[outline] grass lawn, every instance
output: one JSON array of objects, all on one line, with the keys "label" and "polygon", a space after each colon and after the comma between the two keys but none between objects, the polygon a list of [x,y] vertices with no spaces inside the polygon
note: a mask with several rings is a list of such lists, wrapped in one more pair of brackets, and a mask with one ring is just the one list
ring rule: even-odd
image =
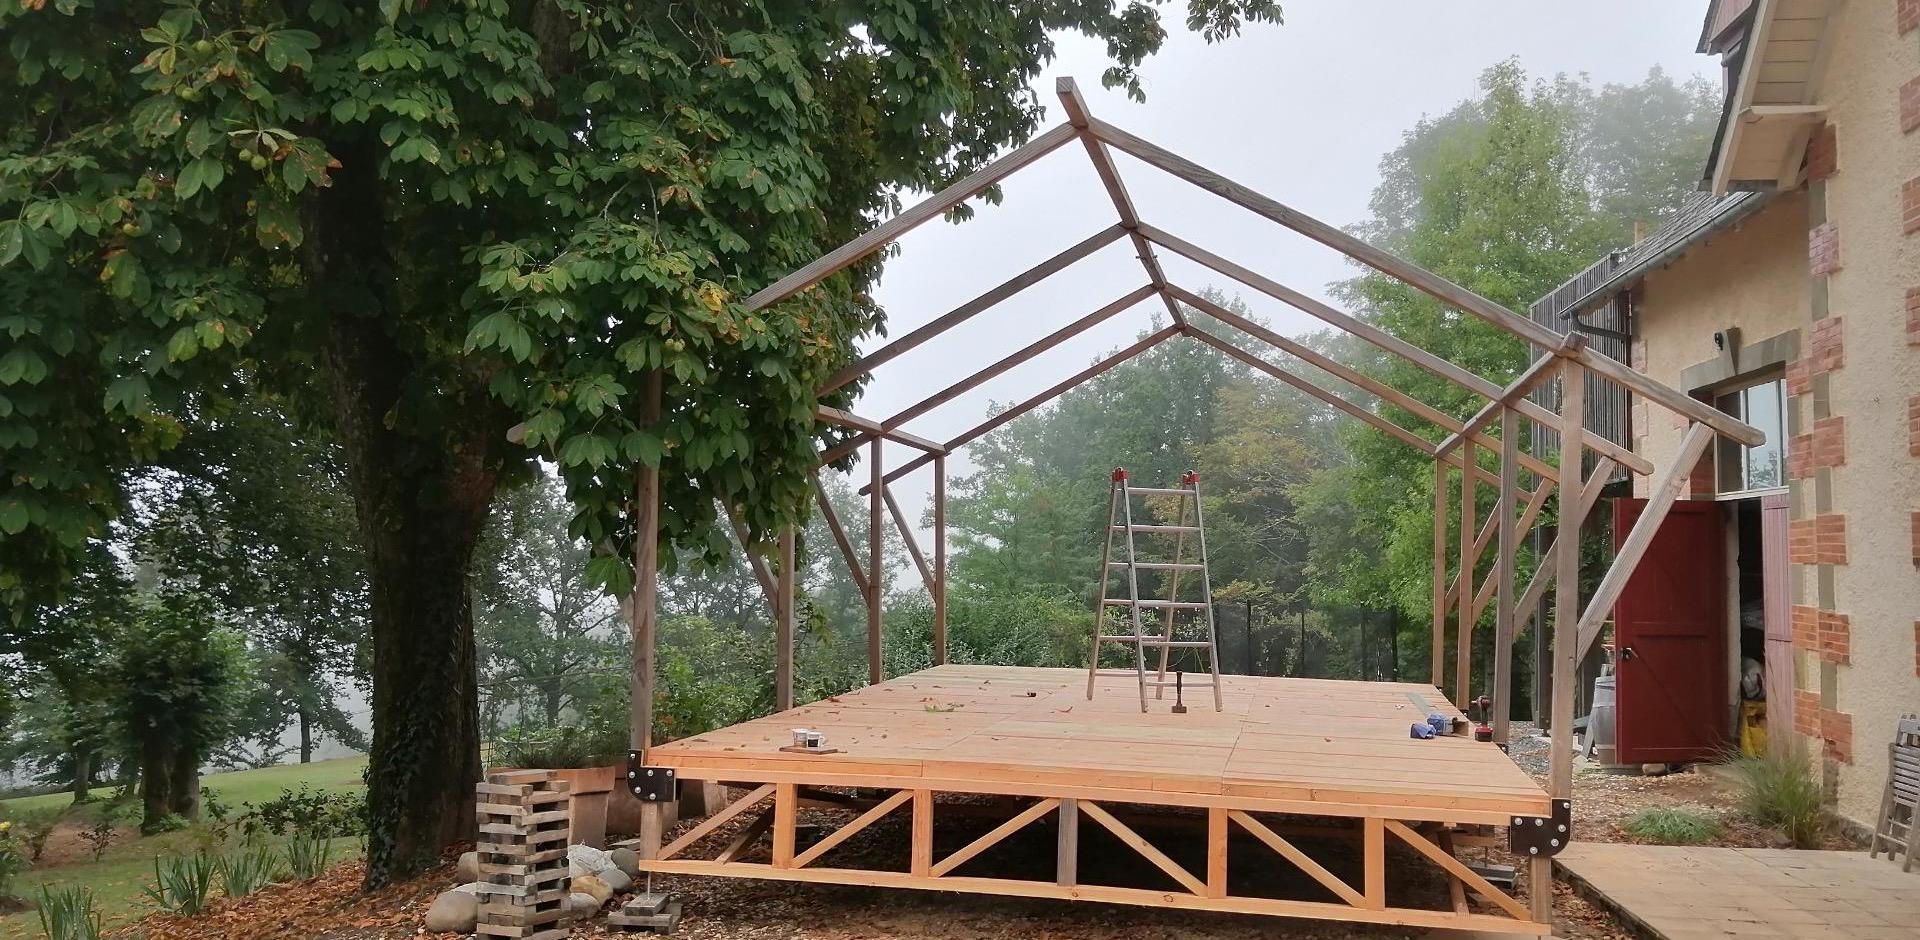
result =
[{"label": "grass lawn", "polygon": [[[37,897],[40,884],[57,886],[84,885],[91,887],[109,929],[147,914],[152,907],[143,894],[143,887],[154,880],[154,858],[172,854],[189,854],[209,845],[210,836],[202,827],[141,838],[133,824],[124,828],[100,861],[93,861],[78,832],[99,819],[105,802],[94,802],[75,809],[70,818],[76,822],[56,833],[48,847],[46,863],[21,875],[13,892],[27,898]],[[237,815],[243,803],[258,803],[277,797],[283,789],[298,789],[302,784],[324,790],[358,790],[364,787],[361,776],[367,761],[362,757],[209,775],[201,782]],[[0,801],[0,819],[68,806],[71,798],[65,793]],[[22,940],[42,937],[35,911],[0,917],[0,940]],[[360,851],[358,838],[334,839],[331,852],[335,861],[356,857]],[[104,789],[94,793],[104,801],[113,791]]]}]

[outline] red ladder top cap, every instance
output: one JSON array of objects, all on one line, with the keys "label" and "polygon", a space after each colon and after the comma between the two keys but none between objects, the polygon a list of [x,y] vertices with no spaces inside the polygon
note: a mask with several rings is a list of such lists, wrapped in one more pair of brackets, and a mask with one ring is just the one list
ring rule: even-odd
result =
[{"label": "red ladder top cap", "polygon": [[1111,478],[1113,482],[1121,482],[1128,479],[1128,472],[1123,468],[1114,468]]},{"label": "red ladder top cap", "polygon": [[1195,485],[1199,480],[1199,476],[1197,472],[1191,470],[1186,472],[1182,478],[1183,485]]}]

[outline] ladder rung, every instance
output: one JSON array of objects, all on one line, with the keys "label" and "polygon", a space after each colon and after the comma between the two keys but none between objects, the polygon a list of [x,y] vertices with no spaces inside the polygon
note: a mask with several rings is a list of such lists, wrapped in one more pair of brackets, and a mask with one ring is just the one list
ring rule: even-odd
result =
[{"label": "ladder rung", "polygon": [[[1134,531],[1152,533],[1176,533],[1199,532],[1200,528],[1196,526],[1186,526],[1137,524],[1130,527]],[[1118,531],[1125,531],[1129,526],[1121,525],[1113,525],[1109,528]]]},{"label": "ladder rung", "polygon": [[[1144,646],[1182,648],[1206,648],[1212,645],[1205,641],[1168,641],[1149,636],[1144,636],[1137,639],[1140,644]],[[1131,635],[1104,635],[1099,638],[1100,642],[1116,642],[1132,644],[1136,642],[1136,638]]]},{"label": "ladder rung", "polygon": [[1215,683],[1208,681],[1187,681],[1182,683],[1178,683],[1171,681],[1157,681],[1149,680],[1145,684],[1150,687],[1175,687],[1178,685],[1188,688],[1203,688],[1212,687]]},{"label": "ladder rung", "polygon": [[[1204,570],[1206,565],[1195,563],[1132,562],[1132,567],[1149,570],[1167,570],[1190,571]],[[1129,566],[1128,562],[1121,561],[1109,562],[1109,568],[1125,568]]]},{"label": "ladder rung", "polygon": [[1158,600],[1145,600],[1133,601],[1128,599],[1114,598],[1106,598],[1105,603],[1110,606],[1138,606],[1146,608],[1203,609],[1209,606],[1204,602],[1189,602]]},{"label": "ladder rung", "polygon": [[1188,496],[1195,495],[1195,491],[1182,488],[1160,488],[1138,487],[1128,487],[1129,494],[1138,495],[1177,496]]}]

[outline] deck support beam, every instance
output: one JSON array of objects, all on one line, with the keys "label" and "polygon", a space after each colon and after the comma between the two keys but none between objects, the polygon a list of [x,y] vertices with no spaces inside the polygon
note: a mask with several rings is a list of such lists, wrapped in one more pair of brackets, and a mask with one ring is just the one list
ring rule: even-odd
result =
[{"label": "deck support beam", "polygon": [[794,707],[794,650],[796,618],[796,529],[790,524],[782,527],[779,537],[779,568],[777,574],[775,610],[775,710],[784,711]]},{"label": "deck support beam", "polygon": [[946,473],[945,454],[934,456],[932,495],[934,574],[934,581],[931,588],[934,618],[933,625],[933,665],[944,665],[947,661],[947,588],[948,584],[946,518]]},{"label": "deck support beam", "polygon": [[1449,592],[1447,587],[1449,518],[1448,496],[1450,484],[1447,464],[1436,460],[1434,464],[1433,497],[1432,650],[1429,682],[1437,687],[1443,687]]},{"label": "deck support beam", "polygon": [[1584,426],[1585,368],[1578,362],[1569,358],[1562,363],[1559,487],[1561,509],[1556,540],[1561,546],[1555,555],[1556,593],[1553,639],[1555,693],[1552,710],[1549,795],[1557,799],[1572,799],[1574,677],[1578,659],[1576,649],[1580,606],[1579,589],[1579,543],[1585,513],[1577,494],[1582,493],[1582,451],[1577,442]]},{"label": "deck support beam", "polygon": [[[656,678],[657,588],[660,474],[658,467],[643,464],[637,476],[634,501],[633,588],[627,602],[631,647],[630,700],[628,750],[638,752],[643,765],[653,744],[653,703]],[[658,854],[664,834],[666,805],[646,802],[642,807],[641,832],[636,854],[645,859]],[[662,420],[664,374],[657,368],[646,373],[640,420],[643,427],[656,427]]]},{"label": "deck support beam", "polygon": [[884,544],[883,501],[885,493],[882,463],[882,439],[876,438],[870,442],[868,458],[870,464],[868,569],[867,578],[867,651],[870,683],[877,684],[883,681],[882,638],[882,612],[884,585]]},{"label": "deck support beam", "polygon": [[[1512,608],[1515,576],[1514,555],[1518,547],[1519,524],[1515,517],[1518,482],[1518,421],[1513,409],[1502,406],[1500,410],[1501,440],[1500,481],[1496,515],[1498,522],[1498,543],[1493,580],[1496,594],[1495,639],[1492,698],[1494,714],[1491,719],[1495,743],[1508,743],[1511,706],[1510,700],[1514,620]],[[1476,596],[1470,606],[1477,618],[1480,607]],[[1543,493],[1548,487],[1543,480],[1538,490]]]},{"label": "deck support beam", "polygon": [[1464,711],[1471,701],[1471,673],[1472,643],[1475,621],[1472,600],[1475,590],[1477,559],[1474,549],[1477,500],[1477,476],[1472,470],[1478,466],[1474,439],[1466,438],[1458,448],[1466,471],[1462,473],[1460,499],[1460,558],[1455,590],[1458,612],[1454,703]]}]

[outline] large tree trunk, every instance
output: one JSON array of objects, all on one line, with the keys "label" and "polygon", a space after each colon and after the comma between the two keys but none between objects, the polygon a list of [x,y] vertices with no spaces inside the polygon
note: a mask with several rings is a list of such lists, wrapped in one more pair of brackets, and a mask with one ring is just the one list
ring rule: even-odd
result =
[{"label": "large tree trunk", "polygon": [[434,359],[440,353],[398,340],[425,320],[446,321],[454,346],[466,322],[459,310],[411,310],[399,270],[382,238],[390,230],[381,205],[375,149],[369,141],[344,141],[334,148],[344,165],[308,211],[301,264],[308,279],[308,298],[331,316],[321,356],[337,439],[342,445],[367,559],[371,590],[373,731],[368,772],[370,829],[366,883],[373,889],[434,866],[447,845],[474,837],[473,786],[479,775],[478,709],[469,585],[470,559],[500,477],[509,417],[489,396],[484,377]]},{"label": "large tree trunk", "polygon": [[175,758],[175,749],[167,739],[159,735],[149,735],[141,744],[141,766],[142,832],[157,831],[161,822],[169,813],[173,804],[174,777],[171,771]]},{"label": "large tree trunk", "polygon": [[73,804],[86,803],[90,798],[91,783],[93,774],[93,755],[90,749],[83,747],[76,747],[72,753],[72,781],[70,789]]},{"label": "large tree trunk", "polygon": [[176,748],[170,769],[172,781],[169,790],[169,812],[189,821],[197,821],[200,817],[200,784],[199,767],[203,755]]},{"label": "large tree trunk", "polygon": [[295,710],[299,736],[299,763],[304,764],[311,763],[313,754],[312,720],[306,708],[303,706]]}]

